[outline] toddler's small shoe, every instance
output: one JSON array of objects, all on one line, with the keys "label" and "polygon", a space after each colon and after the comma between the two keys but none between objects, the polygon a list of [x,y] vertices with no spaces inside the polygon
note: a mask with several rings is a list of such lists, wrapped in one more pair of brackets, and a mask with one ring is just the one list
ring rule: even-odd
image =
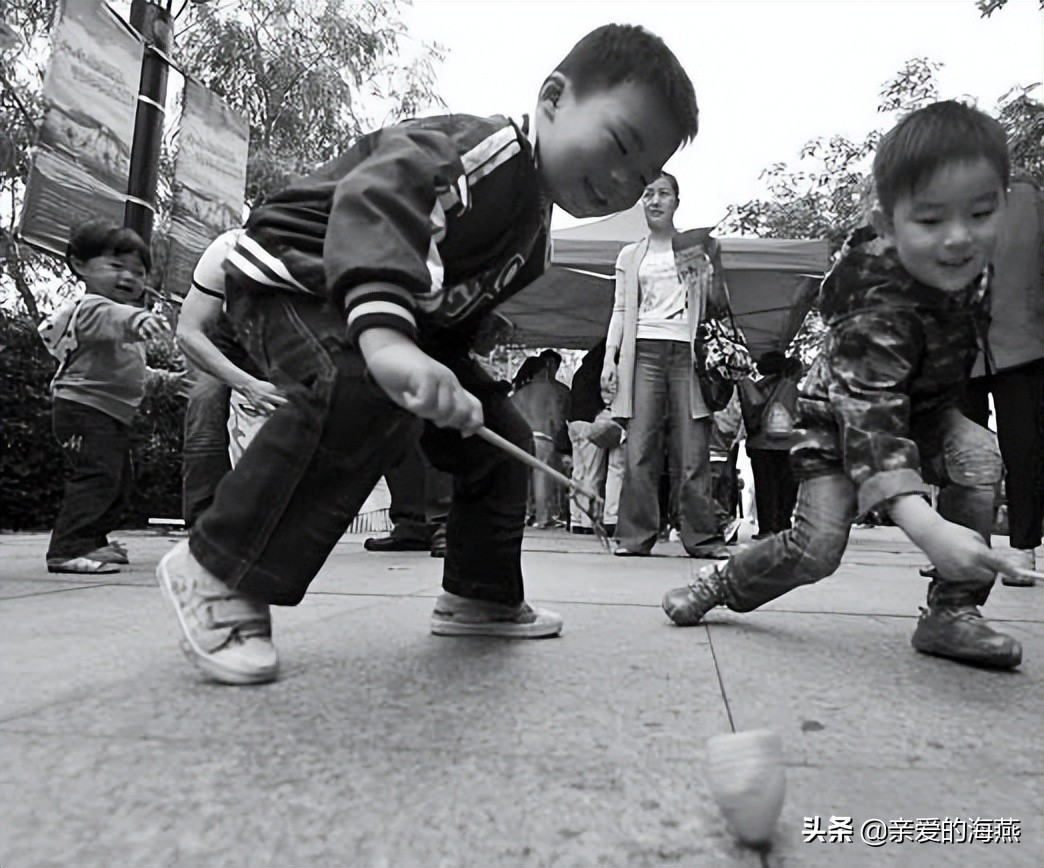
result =
[{"label": "toddler's small shoe", "polygon": [[212,679],[224,684],[241,685],[270,682],[276,678],[278,671],[278,656],[271,639],[271,618],[268,604],[245,596],[231,589],[203,567],[191,553],[187,539],[173,547],[159,562],[156,574],[165,597],[174,610],[183,635],[181,648],[189,660]]},{"label": "toddler's small shoe", "polygon": [[483,636],[520,639],[547,638],[560,635],[563,627],[563,618],[556,613],[531,606],[526,602],[513,606],[463,597],[450,593],[442,593],[437,600],[431,620],[431,633],[442,636]]},{"label": "toddler's small shoe", "polygon": [[613,552],[614,555],[618,557],[648,557],[650,553],[630,549],[621,545],[617,545]]},{"label": "toddler's small shoe", "polygon": [[115,562],[101,560],[95,557],[95,552],[88,555],[70,558],[52,557],[46,559],[48,573],[87,574],[111,574],[120,572],[119,566]]}]

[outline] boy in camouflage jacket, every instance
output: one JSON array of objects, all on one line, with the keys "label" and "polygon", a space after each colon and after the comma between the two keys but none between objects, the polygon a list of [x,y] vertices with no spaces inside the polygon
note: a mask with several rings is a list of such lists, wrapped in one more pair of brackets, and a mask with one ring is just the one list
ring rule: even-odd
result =
[{"label": "boy in camouflage jacket", "polygon": [[[811,367],[799,404],[802,432],[790,455],[800,486],[792,528],[743,549],[726,563],[704,567],[689,586],[667,592],[662,607],[677,625],[695,625],[715,605],[748,612],[800,585],[813,583],[836,572],[852,523],[880,508],[930,557],[936,569],[912,642],[916,650],[976,665],[1013,669],[1021,663],[1021,644],[984,622],[978,608],[986,601],[998,570],[1008,573],[1014,567],[989,547],[995,489],[1002,465],[994,434],[963,417],[958,408],[961,391],[981,345],[985,353],[989,263],[1010,176],[1005,134],[997,122],[973,108],[952,101],[933,104],[906,117],[882,139],[873,164],[879,206],[871,228],[856,231],[821,288],[820,309],[830,328],[823,351]],[[928,482],[941,486],[937,513],[930,508]]]}]

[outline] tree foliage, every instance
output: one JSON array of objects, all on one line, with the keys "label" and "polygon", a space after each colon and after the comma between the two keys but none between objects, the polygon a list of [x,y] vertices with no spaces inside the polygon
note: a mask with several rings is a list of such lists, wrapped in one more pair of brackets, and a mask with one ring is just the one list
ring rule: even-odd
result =
[{"label": "tree foliage", "polygon": [[[827,238],[833,252],[838,250],[849,233],[867,220],[873,202],[871,169],[872,157],[882,132],[873,129],[859,141],[840,136],[812,138],[800,151],[796,165],[780,161],[766,168],[761,175],[768,195],[729,208],[721,226],[725,233],[766,237]],[[1027,172],[1044,184],[1044,159],[1040,144],[1044,135],[1044,105],[1032,95],[1040,84],[1015,87],[1001,98],[994,113],[1008,132],[1013,168]],[[940,98],[936,75],[943,65],[923,57],[910,60],[878,92],[878,111],[893,120]]]},{"label": "tree foliage", "polygon": [[246,202],[256,204],[281,187],[294,175],[304,173],[346,148],[359,135],[386,123],[416,114],[439,100],[434,91],[434,65],[443,57],[439,46],[414,44],[414,57],[403,60],[410,46],[402,19],[402,3],[396,0],[255,0],[233,6],[214,4],[193,5],[177,36],[176,57],[185,70],[249,118],[251,139]]},{"label": "tree foliage", "polygon": [[[291,179],[337,154],[361,133],[440,103],[434,89],[434,70],[443,53],[439,46],[411,42],[403,21],[404,0],[222,0],[208,3],[184,3],[175,22],[174,63],[247,117],[251,134],[246,193],[247,204],[256,205]],[[48,37],[57,20],[59,0],[5,0],[0,38],[0,215],[0,252],[3,264],[0,286],[6,304],[17,298],[37,321],[54,304],[53,289],[65,274],[63,265],[52,257],[35,252],[15,237],[33,145],[44,111],[40,93],[49,52]],[[175,130],[162,151],[155,260],[162,265],[165,221],[176,143]],[[117,13],[128,14],[128,0],[112,0]]]}]

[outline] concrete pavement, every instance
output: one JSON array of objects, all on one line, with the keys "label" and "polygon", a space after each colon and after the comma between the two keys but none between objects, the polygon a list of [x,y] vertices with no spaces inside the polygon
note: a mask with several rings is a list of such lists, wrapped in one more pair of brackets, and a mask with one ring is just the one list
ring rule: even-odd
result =
[{"label": "concrete pavement", "polygon": [[[716,611],[704,627],[675,629],[658,608],[662,592],[687,581],[697,566],[676,544],[660,544],[661,556],[642,560],[609,558],[589,539],[555,531],[527,532],[525,562],[529,599],[562,611],[567,627],[560,639],[525,642],[432,637],[426,624],[439,583],[440,562],[421,554],[371,554],[362,550],[363,535],[343,539],[300,607],[275,610],[275,636],[284,665],[280,681],[260,688],[229,688],[204,683],[178,652],[176,629],[155,585],[153,569],[174,538],[125,532],[134,565],[115,577],[54,576],[43,570],[46,535],[0,535],[0,865],[149,865],[366,866],[399,865],[1030,866],[1044,863],[1044,684],[1044,588],[996,588],[985,612],[1022,640],[1026,659],[1015,674],[976,670],[914,653],[908,642],[927,582],[915,573],[923,558],[895,529],[857,530],[838,575],[748,615]],[[705,739],[717,733],[767,726],[782,733],[789,789],[773,848],[767,855],[737,846],[725,831],[701,773]],[[817,821],[830,838],[831,817],[851,818],[852,842],[811,841]],[[874,848],[859,841],[862,825],[875,818],[895,840]],[[1018,820],[1019,843],[991,842],[1012,829]],[[982,838],[979,843],[939,843],[943,836]],[[850,824],[838,818],[833,835],[843,839]]]}]

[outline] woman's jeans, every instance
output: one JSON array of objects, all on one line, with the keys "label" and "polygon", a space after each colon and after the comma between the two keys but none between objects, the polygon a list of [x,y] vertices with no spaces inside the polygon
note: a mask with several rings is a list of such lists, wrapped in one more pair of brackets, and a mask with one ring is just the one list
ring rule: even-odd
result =
[{"label": "woman's jeans", "polygon": [[[191,552],[211,572],[240,593],[274,604],[296,605],[380,477],[402,460],[423,422],[391,402],[372,378],[359,351],[346,344],[344,319],[331,307],[316,300],[283,293],[262,294],[242,289],[229,279],[226,286],[227,310],[241,342],[269,379],[282,389],[288,400],[269,417],[234,468],[219,484],[211,507],[198,518],[190,539]],[[477,437],[462,438],[458,432],[425,424],[421,444],[432,465],[453,475],[453,497],[448,519],[443,588],[462,596],[513,605],[524,599],[520,559],[527,487],[527,467]],[[532,452],[532,436],[529,427],[494,383],[463,351],[459,357],[440,359],[482,403],[486,425],[515,444]]]},{"label": "woman's jeans", "polygon": [[641,339],[636,344],[633,417],[627,427],[625,471],[619,511],[617,539],[628,551],[648,553],[655,544],[660,526],[658,495],[659,480],[664,461],[664,439],[668,436],[671,476],[671,509],[679,518],[681,540],[687,549],[719,538],[719,528],[712,496],[709,448],[711,417],[691,419],[690,386],[693,365],[688,342]]},{"label": "woman's jeans", "polygon": [[[841,470],[836,473],[801,480],[791,529],[741,548],[720,568],[726,580],[729,608],[741,612],[751,611],[801,585],[812,584],[834,573],[841,561],[856,514],[856,486]],[[994,435],[952,410],[941,420],[941,451],[933,455],[924,451],[928,444],[918,442],[922,457],[922,473],[926,481],[939,485],[938,513],[945,519],[978,532],[988,544],[991,535],[995,487],[1000,478],[1001,459]],[[961,582],[939,575],[929,586],[929,604],[950,605],[982,605],[988,597],[994,579],[982,582]]]},{"label": "woman's jeans", "polygon": [[85,555],[108,544],[107,534],[116,528],[122,516],[124,503],[132,484],[129,427],[108,414],[82,403],[56,398],[53,405],[53,431],[63,453],[67,469],[64,495],[47,551],[47,558],[69,559]]}]

